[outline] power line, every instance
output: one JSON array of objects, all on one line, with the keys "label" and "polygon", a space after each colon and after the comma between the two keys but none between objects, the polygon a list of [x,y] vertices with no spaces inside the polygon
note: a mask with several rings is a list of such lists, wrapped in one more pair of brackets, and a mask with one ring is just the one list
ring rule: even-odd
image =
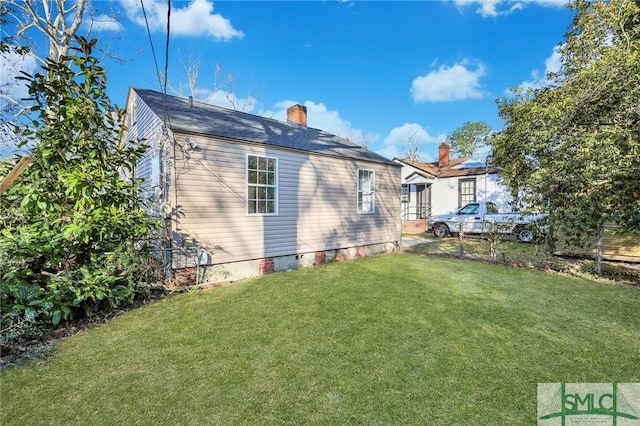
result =
[{"label": "power line", "polygon": [[168,113],[167,104],[167,96],[168,76],[169,54],[170,28],[171,4],[171,0],[168,0],[167,17],[167,28],[166,32],[165,53],[164,81],[164,87],[162,88],[163,98],[163,109],[165,126],[170,128],[170,121]]},{"label": "power line", "polygon": [[145,21],[148,36],[150,43],[152,54],[156,70],[159,84],[160,88],[163,93],[165,92],[162,82],[158,64],[153,43],[151,33],[147,16],[143,1],[144,0],[140,0]]},{"label": "power line", "polygon": [[167,29],[165,49],[165,57],[164,80],[164,88],[163,92],[166,97],[166,92],[168,81],[168,73],[169,51],[170,29],[171,2],[171,0],[168,0],[167,19]]}]

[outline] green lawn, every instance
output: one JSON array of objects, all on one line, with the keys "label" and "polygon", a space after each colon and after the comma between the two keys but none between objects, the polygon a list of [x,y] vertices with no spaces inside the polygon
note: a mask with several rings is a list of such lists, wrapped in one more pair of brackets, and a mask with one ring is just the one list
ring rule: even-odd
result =
[{"label": "green lawn", "polygon": [[425,257],[414,254],[395,254],[282,273],[211,290],[180,295],[149,304],[61,343],[59,351],[47,360],[18,367],[0,373],[2,425],[73,424],[109,425],[122,424],[403,424],[520,425],[536,423],[536,383],[541,382],[640,382],[640,289],[478,262]]}]

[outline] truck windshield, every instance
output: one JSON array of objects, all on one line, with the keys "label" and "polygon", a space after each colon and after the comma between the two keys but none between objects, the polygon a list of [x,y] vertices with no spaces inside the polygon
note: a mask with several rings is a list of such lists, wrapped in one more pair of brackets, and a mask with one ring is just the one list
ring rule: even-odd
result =
[{"label": "truck windshield", "polygon": [[479,210],[479,204],[468,204],[459,210],[458,214],[463,215],[471,215],[478,214]]}]

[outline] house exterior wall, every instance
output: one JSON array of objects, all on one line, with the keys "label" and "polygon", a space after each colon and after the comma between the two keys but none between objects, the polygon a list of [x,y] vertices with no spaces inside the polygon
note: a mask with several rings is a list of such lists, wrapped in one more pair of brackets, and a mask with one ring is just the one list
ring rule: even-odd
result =
[{"label": "house exterior wall", "polygon": [[139,98],[134,92],[131,92],[128,100],[127,111],[128,112],[126,141],[130,143],[137,140],[142,142],[149,147],[145,154],[136,166],[135,173],[136,178],[143,179],[142,185],[142,198],[155,204],[162,190],[160,177],[161,167],[167,167],[161,163],[166,162],[166,146],[163,139],[166,139],[162,130],[163,125],[162,120],[149,109]]},{"label": "house exterior wall", "polygon": [[[150,211],[164,222],[164,231],[155,244],[170,269],[194,275],[195,283],[227,281],[334,260],[338,261],[396,250],[401,236],[400,205],[401,168],[388,164],[330,156],[261,144],[166,130],[162,119],[148,107],[135,91],[131,89],[127,103],[128,119],[126,141],[143,140],[150,147],[136,167],[135,176],[143,179],[142,192]],[[247,154],[278,158],[278,210],[276,215],[251,215],[247,213]],[[357,214],[357,185],[359,168],[375,171],[375,212],[371,214]]]},{"label": "house exterior wall", "polygon": [[496,203],[501,211],[510,211],[510,198],[507,190],[501,182],[498,174],[495,173],[491,174],[487,174],[445,178],[436,179],[432,185],[432,215],[449,213],[459,208],[459,181],[467,179],[475,179],[476,185],[476,201],[492,201]]},{"label": "house exterior wall", "polygon": [[393,160],[395,161],[402,166],[401,169],[401,179],[404,184],[407,179],[407,178],[415,172],[419,171],[420,170],[412,166],[398,161],[399,160]]},{"label": "house exterior wall", "polygon": [[[248,144],[194,135],[176,134],[175,183],[178,208],[174,231],[174,243],[177,247],[196,246],[200,251],[200,263],[206,265],[227,265],[220,272],[229,279],[242,275],[243,266],[232,263],[295,256],[290,262],[274,262],[275,266],[303,263],[301,255],[344,248],[396,244],[401,235],[400,208],[400,168],[388,165],[351,160],[271,147],[260,144]],[[246,159],[248,154],[278,158],[278,214],[269,216],[247,215]],[[376,183],[375,214],[357,214],[357,177],[359,168],[374,170]],[[174,267],[191,266],[197,257],[192,256],[183,259],[175,258]],[[190,149],[186,137],[197,143],[198,149]],[[250,271],[254,266],[246,265]]]}]

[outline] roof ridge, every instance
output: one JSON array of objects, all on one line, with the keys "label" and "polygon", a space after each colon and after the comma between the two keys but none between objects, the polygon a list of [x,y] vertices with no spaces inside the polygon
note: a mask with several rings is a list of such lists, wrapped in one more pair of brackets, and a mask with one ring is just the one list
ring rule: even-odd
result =
[{"label": "roof ridge", "polygon": [[256,143],[337,157],[355,159],[398,166],[398,164],[379,154],[355,143],[346,138],[324,130],[290,123],[274,118],[228,108],[200,101],[193,101],[180,96],[169,95],[150,89],[131,87],[130,89],[157,117],[165,113],[169,116],[171,129],[175,131],[188,132],[210,136],[229,138],[252,143]]},{"label": "roof ridge", "polygon": [[[229,113],[240,114],[258,118],[264,120],[268,120],[278,124],[279,125],[286,125],[292,128],[316,131],[329,135],[337,137],[354,147],[367,149],[351,141],[347,138],[330,132],[323,129],[308,126],[304,126],[290,121],[283,121],[273,117],[269,117],[231,108],[225,107],[195,99],[191,100],[182,96],[166,94],[166,96],[170,97],[182,102],[197,104],[201,105],[201,108],[208,109],[217,109],[229,112]],[[132,87],[133,90],[137,92],[142,91],[152,92],[165,97],[165,94],[157,90]]]}]

